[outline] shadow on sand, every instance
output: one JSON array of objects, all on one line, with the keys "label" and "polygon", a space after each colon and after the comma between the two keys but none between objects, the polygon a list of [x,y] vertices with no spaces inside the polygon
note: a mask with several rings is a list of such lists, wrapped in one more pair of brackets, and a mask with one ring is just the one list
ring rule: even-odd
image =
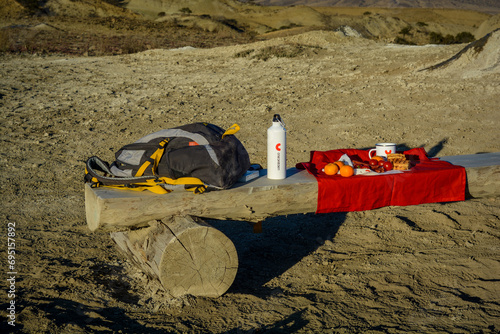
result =
[{"label": "shadow on sand", "polygon": [[232,221],[206,221],[221,231],[232,240],[237,250],[239,258],[239,269],[234,283],[228,292],[253,294],[263,298],[276,293],[271,288],[264,285],[274,278],[279,276],[296,264],[309,254],[313,252],[327,240],[333,240],[345,218],[346,213],[333,213],[329,214],[305,214],[276,217],[267,219],[263,223],[263,233],[252,233],[252,228],[248,223]]},{"label": "shadow on sand", "polygon": [[[143,333],[166,333],[162,330],[158,330],[142,324],[128,316],[124,309],[117,307],[95,307],[89,306],[70,300],[59,298],[40,298],[33,302],[29,301],[20,305],[22,311],[19,315],[15,330],[18,332],[32,332],[32,328],[40,327],[38,332],[57,332],[61,330],[66,333],[76,332],[81,333],[82,331],[88,333],[104,332]],[[36,321],[36,319],[51,319],[52,324],[48,324],[49,328],[43,328],[44,322],[41,322],[37,325],[26,328],[24,323],[25,319],[24,312],[36,314],[27,317]],[[6,334],[9,331],[1,331]]]}]

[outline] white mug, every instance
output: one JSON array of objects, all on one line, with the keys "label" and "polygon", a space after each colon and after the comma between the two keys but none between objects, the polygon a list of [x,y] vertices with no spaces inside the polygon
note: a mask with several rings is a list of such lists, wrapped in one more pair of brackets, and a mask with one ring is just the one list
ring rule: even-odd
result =
[{"label": "white mug", "polygon": [[368,154],[371,159],[373,157],[371,152],[375,152],[375,156],[387,157],[388,154],[396,153],[396,144],[394,143],[377,143],[375,149],[371,149]]}]

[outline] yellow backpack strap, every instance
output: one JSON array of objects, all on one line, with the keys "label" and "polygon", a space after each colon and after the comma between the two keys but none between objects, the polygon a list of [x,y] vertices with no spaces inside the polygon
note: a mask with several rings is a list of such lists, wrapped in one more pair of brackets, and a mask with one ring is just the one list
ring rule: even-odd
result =
[{"label": "yellow backpack strap", "polygon": [[145,162],[144,162],[138,170],[136,174],[135,175],[136,177],[141,176],[143,175],[147,168],[151,163],[149,160]]},{"label": "yellow backpack strap", "polygon": [[175,179],[170,178],[166,177],[159,177],[158,180],[164,183],[166,187],[171,186],[174,188],[180,186],[184,186],[185,190],[191,191],[196,194],[203,193],[208,188],[199,178],[191,177],[183,177]]},{"label": "yellow backpack strap", "polygon": [[92,187],[107,187],[119,189],[125,189],[139,191],[148,190],[158,194],[164,194],[170,192],[171,190],[165,188],[161,185],[162,181],[158,181],[155,176],[127,177],[114,177],[109,168],[109,164],[95,156],[87,160],[85,168],[85,182],[90,183]]},{"label": "yellow backpack strap", "polygon": [[239,125],[235,123],[231,127],[226,130],[222,136],[223,139],[226,135],[233,135],[239,131],[240,129]]},{"label": "yellow backpack strap", "polygon": [[93,156],[87,160],[85,167],[85,181],[90,183],[94,186],[107,185],[124,185],[145,182],[148,180],[157,178],[154,176],[126,177],[115,177],[111,171],[108,163],[95,156]]},{"label": "yellow backpack strap", "polygon": [[152,184],[146,183],[144,184],[140,183],[136,183],[138,184],[124,185],[115,185],[105,186],[103,187],[118,189],[126,190],[139,191],[144,191],[146,190],[152,192],[156,194],[166,194],[172,191],[163,187],[159,184]]},{"label": "yellow backpack strap", "polygon": [[204,185],[203,180],[202,182],[199,178],[191,177],[183,177],[175,179],[174,179],[167,177],[158,177],[158,180],[164,183],[174,185]]},{"label": "yellow backpack strap", "polygon": [[[156,194],[166,194],[170,192],[175,188],[182,186],[186,190],[198,194],[205,192],[207,188],[203,182],[197,178],[188,177],[176,179],[173,179],[165,177],[158,177],[160,178],[147,180],[143,182],[139,182],[131,184],[125,185],[99,185],[99,186],[117,189],[121,189],[137,191],[143,191],[147,190]],[[171,188],[169,189],[169,185]]]},{"label": "yellow backpack strap", "polygon": [[[138,191],[142,191],[147,190],[157,194],[165,194],[170,192],[175,188],[180,188],[182,185],[185,190],[191,191],[196,194],[203,193],[208,187],[199,178],[191,177],[183,177],[175,179],[167,177],[147,176],[125,177],[113,177],[109,168],[109,164],[96,157],[92,157],[87,160],[85,168],[85,181],[91,183],[92,187],[106,187],[118,189],[124,189]],[[153,161],[153,165],[157,165],[163,154],[164,147],[168,140],[165,140],[161,146],[151,157]],[[143,164],[145,171],[152,162],[148,161]],[[101,172],[102,175],[98,174],[97,171]]]},{"label": "yellow backpack strap", "polygon": [[151,169],[152,167],[152,174],[155,175],[157,170],[157,168],[162,157],[165,149],[165,145],[168,143],[169,139],[165,139],[159,143],[159,147],[150,157],[146,162],[144,162],[135,175],[136,177],[141,176],[143,176],[144,173],[148,167],[152,164]]}]

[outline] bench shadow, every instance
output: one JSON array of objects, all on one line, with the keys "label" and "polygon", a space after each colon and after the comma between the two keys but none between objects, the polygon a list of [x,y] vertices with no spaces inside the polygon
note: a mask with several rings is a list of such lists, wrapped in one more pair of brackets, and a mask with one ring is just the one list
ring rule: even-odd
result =
[{"label": "bench shadow", "polygon": [[277,334],[281,333],[286,334],[299,332],[302,329],[309,324],[309,320],[305,319],[306,314],[306,310],[302,309],[293,313],[282,320],[275,322],[274,324],[268,325],[258,328],[248,330],[244,330],[239,328],[234,328],[222,333],[227,334],[237,334],[270,333]]},{"label": "bench shadow", "polygon": [[129,282],[123,279],[126,274],[123,266],[100,262],[90,267],[93,273],[93,278],[101,285],[105,287],[112,297],[123,302],[134,305],[138,303],[140,299],[138,296],[130,292],[132,288]]},{"label": "bench shadow", "polygon": [[[58,332],[78,332],[93,333],[97,332],[126,333],[165,333],[165,330],[158,330],[142,324],[136,320],[128,316],[125,310],[119,307],[94,307],[70,300],[59,298],[41,298],[31,301],[23,301],[22,305],[23,313],[19,314],[19,318],[16,325],[16,330],[18,329],[22,332],[32,332],[34,329],[24,325],[26,313],[34,313],[32,317],[37,318],[43,317],[51,320],[56,327]],[[29,326],[33,326],[32,322]]]},{"label": "bench shadow", "polygon": [[233,242],[238,253],[239,263],[238,273],[233,284],[227,292],[253,294],[263,297],[278,293],[274,288],[265,286],[267,282],[281,275],[299,262],[308,255],[313,252],[327,240],[332,241],[346,217],[346,213],[314,214],[310,213],[276,217],[265,220],[262,224],[262,233],[254,233],[251,225],[245,222],[233,221],[205,220],[211,225],[221,231]]}]

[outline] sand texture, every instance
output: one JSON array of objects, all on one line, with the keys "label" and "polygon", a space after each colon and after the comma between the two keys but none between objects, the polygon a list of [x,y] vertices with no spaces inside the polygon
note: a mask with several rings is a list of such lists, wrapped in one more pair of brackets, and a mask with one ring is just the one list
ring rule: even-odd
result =
[{"label": "sand texture", "polygon": [[[108,234],[89,231],[85,222],[83,185],[84,161],[94,154],[111,163],[118,148],[154,131],[203,120],[226,128],[237,122],[242,128],[237,135],[249,152],[252,162],[266,165],[266,131],[275,112],[281,115],[288,129],[288,167],[309,160],[309,151],[348,148],[366,149],[378,142],[397,142],[400,148],[424,147],[433,157],[500,151],[500,89],[499,30],[478,48],[470,48],[445,66],[423,71],[459,54],[467,45],[400,46],[329,32],[319,31],[243,45],[204,49],[152,50],[135,54],[104,57],[24,56],[5,55],[0,58],[0,166],[3,180],[1,188],[2,250],[6,249],[8,224],[15,225],[16,330],[25,333],[474,333],[497,333],[500,329],[500,224],[500,198],[471,199],[464,202],[385,208],[363,212],[277,217],[263,222],[263,234],[253,234],[249,225],[241,222],[207,221],[234,241],[239,257],[239,270],[234,283],[225,295],[216,299],[187,296],[173,300],[118,253]],[[12,329],[7,323],[7,251],[0,252],[3,266],[1,317],[1,328]]]}]

